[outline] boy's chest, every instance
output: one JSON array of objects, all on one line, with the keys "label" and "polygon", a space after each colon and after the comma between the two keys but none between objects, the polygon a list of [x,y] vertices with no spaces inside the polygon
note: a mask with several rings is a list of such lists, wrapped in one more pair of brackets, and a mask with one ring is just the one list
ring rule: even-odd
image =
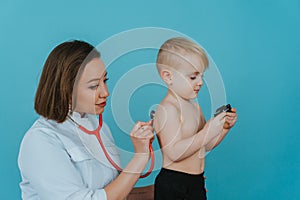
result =
[{"label": "boy's chest", "polygon": [[203,128],[204,124],[204,120],[203,116],[200,116],[200,112],[198,107],[194,106],[187,106],[182,112],[182,124],[181,128],[182,128],[183,137],[188,137],[195,134],[196,133]]}]

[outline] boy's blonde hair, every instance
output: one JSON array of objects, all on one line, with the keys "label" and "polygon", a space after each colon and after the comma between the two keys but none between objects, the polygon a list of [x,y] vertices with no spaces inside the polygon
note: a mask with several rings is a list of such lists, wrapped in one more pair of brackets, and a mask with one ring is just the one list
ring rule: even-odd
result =
[{"label": "boy's blonde hair", "polygon": [[157,56],[156,65],[159,72],[160,72],[163,67],[175,67],[177,63],[181,60],[186,60],[185,57],[187,54],[191,54],[191,53],[199,57],[202,65],[203,68],[204,66],[204,70],[208,68],[209,62],[205,52],[200,46],[193,42],[185,38],[181,37],[175,37],[177,38],[172,38],[168,40],[161,46]]}]

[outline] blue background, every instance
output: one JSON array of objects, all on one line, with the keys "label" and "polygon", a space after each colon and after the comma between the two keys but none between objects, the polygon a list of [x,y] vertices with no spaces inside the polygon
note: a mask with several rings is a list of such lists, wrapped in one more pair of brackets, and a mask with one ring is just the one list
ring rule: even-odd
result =
[{"label": "blue background", "polygon": [[[37,117],[33,108],[33,101],[40,73],[45,60],[51,50],[60,43],[69,39],[83,39],[95,45],[115,34],[129,29],[150,26],[170,28],[181,32],[196,40],[208,51],[220,70],[226,87],[227,99],[238,109],[239,119],[235,127],[220,146],[208,155],[206,166],[207,185],[209,199],[247,200],[258,199],[300,199],[300,169],[299,142],[300,138],[298,120],[300,96],[299,90],[300,82],[298,77],[300,73],[300,0],[264,0],[242,1],[237,0],[223,1],[170,1],[90,1],[28,1],[2,0],[0,4],[0,17],[1,115],[1,142],[0,149],[1,161],[0,172],[1,176],[0,199],[21,199],[19,186],[20,176],[17,165],[17,157],[20,143],[24,134]],[[121,76],[126,70],[110,70],[110,87],[114,86],[116,78]],[[137,107],[130,106],[133,118],[146,115]],[[108,123],[116,130],[112,118],[109,107],[105,113]],[[202,104],[206,116],[210,116],[209,103],[205,100]],[[153,62],[155,58],[154,54],[147,62]],[[158,93],[156,100],[162,97],[163,93]],[[205,91],[198,97],[203,95],[206,100]],[[136,64],[133,59],[132,67]],[[135,95],[140,96],[138,90]]]}]

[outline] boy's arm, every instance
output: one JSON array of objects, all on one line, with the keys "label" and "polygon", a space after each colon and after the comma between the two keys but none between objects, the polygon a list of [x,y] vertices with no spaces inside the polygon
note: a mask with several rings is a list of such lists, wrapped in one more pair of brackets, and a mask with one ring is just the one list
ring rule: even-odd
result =
[{"label": "boy's arm", "polygon": [[180,114],[176,107],[171,105],[164,105],[164,108],[158,108],[155,116],[154,125],[159,138],[160,143],[163,153],[169,157],[169,159],[175,162],[180,161],[192,155],[205,145],[221,131],[224,123],[225,114],[221,114],[206,124],[204,128],[197,133],[189,137],[183,137],[184,133],[182,131],[182,123],[180,118]]},{"label": "boy's arm", "polygon": [[210,151],[219,145],[221,142],[225,137],[229,131],[229,129],[222,129],[224,130],[220,133],[222,134],[220,134],[214,138],[205,145],[205,149],[206,151]]},{"label": "boy's arm", "polygon": [[[205,151],[210,151],[217,146],[218,146],[218,145],[224,138],[228,132],[230,130],[226,129],[227,130],[223,129],[222,132],[215,137],[210,140],[205,146]],[[198,104],[196,105],[200,113],[200,119],[202,119],[202,123],[205,125],[206,124],[206,120],[205,120],[203,112],[200,106]]]},{"label": "boy's arm", "polygon": [[223,127],[223,130],[220,135],[217,136],[210,141],[209,142],[205,147],[206,152],[207,151],[210,151],[220,144],[221,142],[225,137],[231,128],[235,125],[237,118],[236,109],[234,108],[232,108],[232,112],[227,112],[226,114],[226,118],[225,123]]}]

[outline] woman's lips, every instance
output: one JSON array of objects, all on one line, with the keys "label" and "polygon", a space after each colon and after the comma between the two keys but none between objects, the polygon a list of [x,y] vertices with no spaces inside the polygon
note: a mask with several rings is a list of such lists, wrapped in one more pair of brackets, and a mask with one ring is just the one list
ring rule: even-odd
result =
[{"label": "woman's lips", "polygon": [[102,102],[104,103],[96,104],[97,105],[101,107],[105,107],[106,106],[106,102]]}]

